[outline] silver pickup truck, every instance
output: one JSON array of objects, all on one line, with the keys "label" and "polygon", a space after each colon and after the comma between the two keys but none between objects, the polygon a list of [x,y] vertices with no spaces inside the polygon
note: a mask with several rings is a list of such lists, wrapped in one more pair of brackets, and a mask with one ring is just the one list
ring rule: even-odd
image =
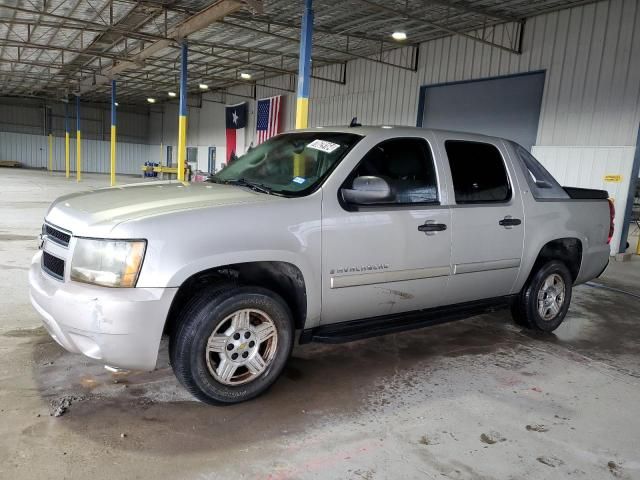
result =
[{"label": "silver pickup truck", "polygon": [[459,319],[500,307],[510,307],[516,322],[527,328],[549,332],[558,327],[568,311],[573,286],[597,277],[608,264],[614,211],[605,191],[561,187],[527,150],[508,140],[464,133],[387,126],[347,128],[317,128],[282,134],[256,147],[204,183],[156,182],[102,189],[58,198],[46,213],[40,250],[34,257],[29,274],[31,300],[52,337],[66,350],[86,355],[112,367],[150,370],[155,367],[162,334],[169,335],[170,360],[178,380],[198,399],[213,404],[240,402],[256,396],[272,385],[284,368],[296,337],[299,342],[344,342]]}]

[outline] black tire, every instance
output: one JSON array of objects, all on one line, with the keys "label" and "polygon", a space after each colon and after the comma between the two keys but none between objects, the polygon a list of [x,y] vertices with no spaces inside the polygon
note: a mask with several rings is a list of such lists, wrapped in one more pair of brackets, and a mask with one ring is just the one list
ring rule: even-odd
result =
[{"label": "black tire", "polygon": [[[557,260],[553,260],[539,267],[531,277],[511,306],[512,315],[516,323],[526,328],[544,332],[551,332],[558,328],[566,316],[571,300],[573,279],[565,264]],[[552,318],[544,318],[539,310],[538,296],[547,279],[557,279],[554,275],[560,276],[564,284],[562,303],[555,315],[549,308],[545,314],[553,314]]]},{"label": "black tire", "polygon": [[[291,311],[282,298],[273,292],[263,288],[231,285],[222,285],[208,290],[199,291],[184,307],[178,318],[178,326],[170,339],[169,351],[171,365],[178,380],[190,393],[203,402],[214,405],[226,405],[242,402],[258,396],[270,387],[280,375],[290,355],[293,344],[294,330]],[[239,385],[227,385],[217,380],[209,369],[206,348],[209,336],[233,313],[245,309],[255,309],[266,313],[275,325],[277,338],[274,356],[263,372],[253,380]]]}]

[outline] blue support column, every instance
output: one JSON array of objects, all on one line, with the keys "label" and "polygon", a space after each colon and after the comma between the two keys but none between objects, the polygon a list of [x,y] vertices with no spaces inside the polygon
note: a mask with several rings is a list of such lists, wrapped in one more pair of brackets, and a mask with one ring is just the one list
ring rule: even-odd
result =
[{"label": "blue support column", "polygon": [[[629,181],[629,189],[624,207],[617,206],[616,209],[621,211],[623,218],[620,241],[616,253],[625,253],[628,238],[629,228],[631,222],[633,205],[637,183],[640,172],[640,124],[638,130],[636,146],[632,169]],[[640,256],[640,238],[636,247],[635,253]]]},{"label": "blue support column", "polygon": [[308,105],[310,89],[311,63],[311,57],[314,15],[312,7],[312,0],[305,0],[305,8],[303,18],[301,33],[299,58],[296,115],[296,129],[307,128],[308,124]]},{"label": "blue support column", "polygon": [[187,124],[187,73],[188,51],[187,41],[183,39],[181,47],[181,65],[180,88],[179,113],[178,144],[178,157],[177,176],[178,180],[185,181],[186,144]]}]

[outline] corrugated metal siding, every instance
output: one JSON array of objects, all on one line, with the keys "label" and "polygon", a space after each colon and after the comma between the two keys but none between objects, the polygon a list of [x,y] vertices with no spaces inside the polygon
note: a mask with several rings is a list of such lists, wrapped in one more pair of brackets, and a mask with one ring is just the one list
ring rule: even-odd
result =
[{"label": "corrugated metal siding", "polygon": [[[0,98],[0,131],[39,135],[45,133],[45,107],[51,107],[52,121],[52,131],[55,136],[64,136],[65,103],[28,99]],[[119,107],[118,118],[118,142],[147,143],[149,135],[149,114],[146,108]],[[84,138],[95,140],[110,140],[110,105],[81,104],[82,133]],[[69,125],[70,131],[75,133],[76,128],[75,109],[75,104],[69,104]]]},{"label": "corrugated metal siding", "polygon": [[[362,60],[348,62],[346,86],[312,79],[310,110],[310,126],[346,124],[356,115],[363,124],[385,124],[416,125],[420,85],[476,79],[540,70],[546,70],[546,81],[537,140],[538,145],[634,145],[640,120],[640,3],[636,0],[611,0],[560,11],[528,19],[524,31],[523,54],[516,55],[464,38],[452,36],[421,44],[417,73]],[[295,112],[295,94],[287,95],[286,126],[292,129]],[[270,80],[271,85],[285,87],[288,83],[287,77]],[[408,53],[405,48],[392,52],[392,60]],[[495,35],[505,36],[507,31],[497,26]],[[258,88],[259,96],[266,96],[267,89]]]},{"label": "corrugated metal siding", "polygon": [[[627,197],[635,150],[633,146],[596,147],[590,146],[533,146],[533,153],[546,167],[555,178],[563,185],[577,186],[607,190],[614,200],[618,213],[615,219],[615,230],[614,237],[611,243],[613,254],[619,243],[622,230],[624,207]],[[622,182],[605,182],[605,175],[622,175]]]},{"label": "corrugated metal siding", "polygon": [[46,135],[34,135],[4,132],[0,132],[0,160],[17,161],[28,167],[39,168],[46,168],[48,155],[48,143]]},{"label": "corrugated metal siding", "polygon": [[[0,132],[0,160],[20,161],[24,166],[34,168],[46,168],[48,164],[48,137],[44,135],[33,135],[18,133]],[[117,160],[116,171],[120,174],[139,174],[145,161],[157,161],[159,147],[145,144],[123,143],[117,143]],[[110,168],[110,143],[106,141],[82,139],[82,172],[108,173]],[[54,170],[64,171],[64,137],[54,137]],[[76,144],[75,137],[70,137],[70,155],[71,171],[75,172],[76,160]]]}]

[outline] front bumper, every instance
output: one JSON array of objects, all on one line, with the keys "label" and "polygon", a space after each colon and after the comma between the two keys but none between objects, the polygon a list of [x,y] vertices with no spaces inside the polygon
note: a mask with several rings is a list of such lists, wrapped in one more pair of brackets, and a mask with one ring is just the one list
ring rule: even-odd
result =
[{"label": "front bumper", "polygon": [[110,366],[129,369],[153,370],[156,364],[159,346],[166,318],[177,288],[108,288],[67,281],[56,280],[41,270],[41,250],[33,258],[29,274],[31,303],[43,319],[43,323],[50,334],[61,346],[70,352],[83,354]]}]

